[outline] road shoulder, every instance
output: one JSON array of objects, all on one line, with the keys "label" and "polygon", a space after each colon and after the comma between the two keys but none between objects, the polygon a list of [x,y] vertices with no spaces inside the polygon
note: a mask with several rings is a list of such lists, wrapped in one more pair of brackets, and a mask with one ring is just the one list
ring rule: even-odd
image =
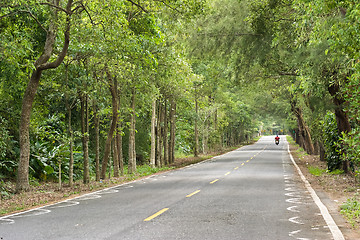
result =
[{"label": "road shoulder", "polygon": [[358,189],[360,185],[350,179],[351,177],[347,175],[334,175],[324,174],[324,176],[314,176],[309,171],[309,166],[315,167],[321,169],[326,169],[326,163],[319,160],[319,156],[315,155],[307,155],[300,151],[299,151],[297,146],[291,145],[290,147],[290,151],[296,163],[322,202],[326,207],[346,239],[360,239],[359,224],[355,227],[351,226],[341,214],[340,211],[340,206],[348,199],[354,196],[355,192],[346,191],[349,189]]}]

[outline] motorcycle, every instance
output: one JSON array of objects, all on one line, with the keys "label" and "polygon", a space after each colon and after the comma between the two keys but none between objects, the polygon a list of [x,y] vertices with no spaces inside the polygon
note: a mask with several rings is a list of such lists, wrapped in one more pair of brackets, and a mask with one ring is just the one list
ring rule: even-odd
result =
[{"label": "motorcycle", "polygon": [[279,144],[279,140],[275,140],[275,144],[278,145]]}]

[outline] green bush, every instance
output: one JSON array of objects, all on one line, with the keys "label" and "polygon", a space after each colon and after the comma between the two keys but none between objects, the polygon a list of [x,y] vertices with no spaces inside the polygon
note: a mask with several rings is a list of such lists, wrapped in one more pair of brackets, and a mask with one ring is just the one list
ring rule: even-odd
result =
[{"label": "green bush", "polygon": [[341,169],[341,165],[342,161],[340,155],[339,143],[340,141],[340,136],[338,132],[337,125],[334,113],[328,112],[325,116],[324,121],[322,121],[323,129],[323,134],[325,153],[325,158],[327,162],[327,166],[329,171],[332,171],[337,169]]},{"label": "green bush", "polygon": [[[354,128],[351,132],[347,133],[343,133],[341,138],[340,138],[342,146],[341,153],[341,157],[343,161],[350,161],[351,165],[352,168],[357,167],[360,165],[360,129],[358,128]],[[355,170],[354,168],[353,171]]]}]

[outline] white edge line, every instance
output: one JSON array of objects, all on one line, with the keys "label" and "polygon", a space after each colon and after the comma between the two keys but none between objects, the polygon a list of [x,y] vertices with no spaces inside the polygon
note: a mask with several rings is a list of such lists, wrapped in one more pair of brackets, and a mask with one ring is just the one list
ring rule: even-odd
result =
[{"label": "white edge line", "polygon": [[326,206],[322,203],[320,199],[305,177],[296,163],[290,151],[289,142],[288,145],[288,152],[291,160],[297,170],[307,189],[310,192],[311,196],[318,207],[325,221],[331,232],[334,239],[335,240],[345,240],[345,239],[341,231],[338,227],[337,225],[330,214]]}]

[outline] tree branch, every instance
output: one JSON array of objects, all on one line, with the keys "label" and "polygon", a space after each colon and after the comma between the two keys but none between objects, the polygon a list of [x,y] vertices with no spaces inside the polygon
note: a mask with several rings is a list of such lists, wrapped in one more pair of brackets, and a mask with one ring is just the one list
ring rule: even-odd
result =
[{"label": "tree branch", "polygon": [[169,4],[162,0],[156,0],[154,1],[160,2],[166,6],[167,7],[174,11],[175,11],[182,14],[183,13],[179,10],[169,5]]},{"label": "tree branch", "polygon": [[58,67],[63,61],[66,55],[70,42],[70,36],[71,16],[71,9],[73,1],[74,0],[68,0],[67,6],[65,11],[67,14],[66,20],[66,24],[64,36],[64,43],[62,51],[59,54],[56,60],[50,63],[46,62],[40,65],[38,68],[40,70],[50,69]]},{"label": "tree branch", "polygon": [[205,35],[211,37],[226,36],[261,36],[261,34],[249,33],[239,33],[229,34],[225,34],[209,33],[200,33],[197,35]]},{"label": "tree branch", "polygon": [[17,13],[25,13],[29,14],[30,17],[34,19],[39,26],[46,32],[47,32],[47,30],[36,17],[37,16],[34,16],[30,10],[16,10],[18,11],[14,11],[10,13],[6,14],[2,16],[0,16],[0,20],[4,18],[8,17]]},{"label": "tree branch", "polygon": [[147,13],[149,12],[143,7],[139,4],[138,4],[131,0],[125,0],[131,3],[139,8],[143,11]]},{"label": "tree branch", "polygon": [[67,10],[59,6],[52,4],[48,2],[43,2],[38,4],[42,5],[46,5],[57,9],[62,11],[66,13],[68,13]]}]

